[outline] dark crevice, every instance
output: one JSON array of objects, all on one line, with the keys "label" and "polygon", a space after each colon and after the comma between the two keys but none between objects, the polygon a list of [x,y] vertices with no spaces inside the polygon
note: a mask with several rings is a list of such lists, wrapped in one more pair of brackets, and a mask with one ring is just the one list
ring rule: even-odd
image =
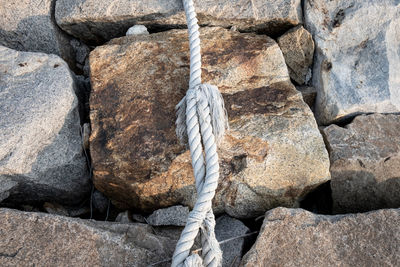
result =
[{"label": "dark crevice", "polygon": [[300,207],[311,212],[318,214],[332,215],[332,205],[333,207],[332,192],[330,182],[330,181],[324,183],[319,186],[314,190],[306,195],[300,203]]},{"label": "dark crevice", "polygon": [[[256,232],[256,231],[259,233],[263,223],[263,219],[265,218],[258,217],[260,218],[241,219],[241,222],[245,224],[249,229],[249,233]],[[254,234],[254,235],[249,236],[244,239],[243,250],[243,256],[248,252],[255,243],[258,236],[258,234]]]}]

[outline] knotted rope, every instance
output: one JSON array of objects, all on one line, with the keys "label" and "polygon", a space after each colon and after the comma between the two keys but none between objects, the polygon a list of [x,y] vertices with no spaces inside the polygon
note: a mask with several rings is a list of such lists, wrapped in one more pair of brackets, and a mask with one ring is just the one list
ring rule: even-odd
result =
[{"label": "knotted rope", "polygon": [[[185,227],[176,246],[172,261],[172,267],[195,267],[205,266],[210,267],[221,266],[222,254],[214,233],[215,219],[212,209],[212,201],[218,184],[219,174],[219,167],[217,149],[217,143],[223,136],[225,131],[228,127],[227,115],[222,97],[217,87],[209,84],[201,84],[201,62],[199,28],[192,0],[183,0],[188,29],[190,52],[190,75],[189,88],[185,96],[176,107],[177,111],[176,132],[181,142],[189,144],[198,197],[194,207],[190,213]],[[197,254],[190,255],[190,250],[198,233],[201,228],[202,258]]]}]

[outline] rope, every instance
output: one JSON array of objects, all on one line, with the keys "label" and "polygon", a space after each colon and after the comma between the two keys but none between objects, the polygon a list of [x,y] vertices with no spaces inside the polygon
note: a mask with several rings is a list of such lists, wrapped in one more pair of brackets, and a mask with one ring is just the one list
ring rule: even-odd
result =
[{"label": "rope", "polygon": [[[176,132],[182,143],[188,143],[191,155],[198,197],[194,207],[190,213],[185,227],[176,246],[171,267],[199,267],[203,266],[212,267],[221,266],[222,258],[222,253],[214,233],[215,219],[212,209],[212,200],[218,185],[219,173],[219,166],[217,150],[217,143],[223,136],[225,131],[228,127],[227,115],[222,97],[217,87],[209,84],[201,84],[201,62],[199,28],[192,0],[183,0],[188,29],[190,52],[190,75],[189,88],[185,96],[176,107],[177,111]],[[202,258],[196,253],[189,255],[195,239],[201,228]]]}]

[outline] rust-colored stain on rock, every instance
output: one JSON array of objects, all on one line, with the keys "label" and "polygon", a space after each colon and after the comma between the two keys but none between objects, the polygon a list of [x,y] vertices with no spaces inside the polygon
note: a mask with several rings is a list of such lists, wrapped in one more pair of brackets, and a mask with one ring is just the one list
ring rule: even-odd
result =
[{"label": "rust-colored stain on rock", "polygon": [[[93,89],[90,100],[92,131],[90,147],[94,171],[93,179],[96,187],[110,197],[115,204],[122,208],[133,208],[148,211],[178,203],[192,205],[195,198],[194,178],[189,153],[186,148],[178,142],[175,132],[175,106],[184,96],[188,86],[189,76],[189,50],[186,30],[173,30],[144,36],[129,36],[113,40],[106,45],[96,48],[90,55],[91,80]],[[224,97],[230,121],[237,123],[248,120],[257,114],[264,116],[293,113],[290,108],[303,108],[304,104],[289,79],[282,55],[276,43],[270,37],[252,34],[244,34],[219,28],[203,28],[201,32],[203,62],[202,69],[203,81],[218,86]],[[268,142],[256,134],[246,133],[233,127],[220,148],[225,153],[220,153],[221,162],[228,162],[231,166],[242,155],[241,161],[249,160],[262,163],[268,155]],[[228,195],[236,195],[227,188],[236,172],[221,168],[222,177],[219,192]],[[225,202],[217,197],[216,202]]]}]

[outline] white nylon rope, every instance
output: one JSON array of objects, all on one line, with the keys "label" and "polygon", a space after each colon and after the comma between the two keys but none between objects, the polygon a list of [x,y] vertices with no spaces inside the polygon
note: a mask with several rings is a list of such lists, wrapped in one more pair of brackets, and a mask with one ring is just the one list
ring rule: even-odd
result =
[{"label": "white nylon rope", "polygon": [[[189,144],[198,197],[194,207],[190,213],[185,227],[176,246],[171,266],[176,267],[204,267],[202,266],[213,267],[221,266],[222,254],[214,233],[215,219],[212,209],[212,201],[218,184],[219,174],[219,166],[216,142],[222,138],[228,126],[227,115],[222,97],[217,87],[209,84],[201,84],[201,62],[199,28],[192,0],[183,0],[188,29],[190,52],[190,75],[189,88],[185,96],[176,107],[177,111],[176,132],[180,140]],[[198,233],[201,228],[202,256],[195,254],[190,255],[190,250]]]}]

